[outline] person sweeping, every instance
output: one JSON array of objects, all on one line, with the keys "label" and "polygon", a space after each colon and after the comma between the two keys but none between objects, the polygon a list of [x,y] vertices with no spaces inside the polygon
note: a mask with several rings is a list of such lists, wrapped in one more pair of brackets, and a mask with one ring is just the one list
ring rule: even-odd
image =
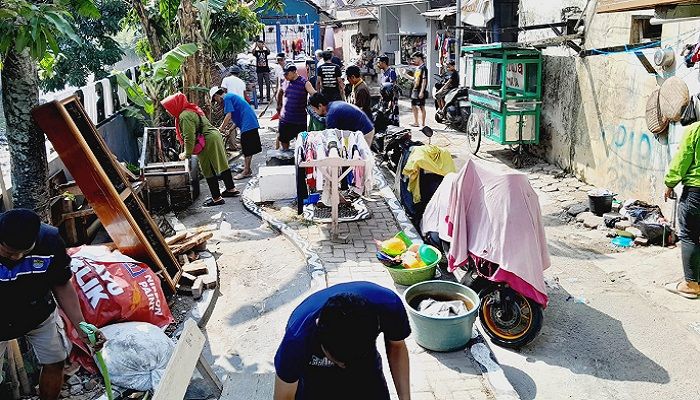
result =
[{"label": "person sweeping", "polygon": [[[221,133],[213,126],[198,106],[189,102],[184,94],[179,92],[162,100],[161,103],[168,113],[175,118],[175,124],[178,141],[184,146],[184,150],[179,156],[180,160],[188,159],[197,154],[201,173],[205,178],[211,193],[211,198],[204,202],[203,207],[211,207],[225,204],[224,198],[240,196],[240,192],[236,189],[231,171],[228,162]],[[223,180],[226,188],[224,192],[220,191],[218,180],[219,176]]]}]

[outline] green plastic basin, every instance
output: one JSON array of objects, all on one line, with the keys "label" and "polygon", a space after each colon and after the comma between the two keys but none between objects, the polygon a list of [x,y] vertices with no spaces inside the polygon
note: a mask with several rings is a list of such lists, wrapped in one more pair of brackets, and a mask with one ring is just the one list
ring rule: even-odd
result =
[{"label": "green plastic basin", "polygon": [[[447,352],[459,350],[465,348],[472,336],[473,325],[477,317],[480,301],[478,294],[466,286],[452,282],[432,280],[413,285],[404,292],[404,300],[408,307],[408,312],[413,328],[414,338],[419,345],[429,350],[441,352]],[[418,303],[423,299],[429,297],[439,300],[462,300],[466,298],[473,306],[466,315],[450,317],[434,317],[423,314],[417,311]]]}]

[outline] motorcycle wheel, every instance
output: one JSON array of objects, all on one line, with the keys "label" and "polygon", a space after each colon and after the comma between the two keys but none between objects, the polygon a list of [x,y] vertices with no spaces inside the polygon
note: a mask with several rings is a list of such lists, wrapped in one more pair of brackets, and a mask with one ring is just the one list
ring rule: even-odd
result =
[{"label": "motorcycle wheel", "polygon": [[466,132],[468,145],[472,154],[476,155],[480,147],[481,142],[482,130],[482,123],[480,119],[481,117],[477,114],[472,113],[469,118],[467,124]]},{"label": "motorcycle wheel", "polygon": [[[481,306],[479,310],[479,317],[486,333],[496,345],[507,348],[518,349],[532,342],[540,332],[543,321],[543,314],[541,306],[537,303],[511,290],[515,297],[511,303],[511,310],[504,310],[502,303],[497,300],[501,294],[501,287],[491,287],[480,294],[481,299]],[[503,316],[510,314],[507,318]]]},{"label": "motorcycle wheel", "polygon": [[443,123],[444,119],[443,116],[442,111],[437,111],[435,115],[435,121],[438,123]]}]

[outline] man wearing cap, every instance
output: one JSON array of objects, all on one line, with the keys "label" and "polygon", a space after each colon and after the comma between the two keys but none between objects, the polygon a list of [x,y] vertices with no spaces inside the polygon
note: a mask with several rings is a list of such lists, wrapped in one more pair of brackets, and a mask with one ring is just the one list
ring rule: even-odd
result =
[{"label": "man wearing cap", "polygon": [[244,81],[241,79],[239,77],[241,71],[239,67],[234,65],[230,69],[230,75],[222,80],[221,87],[226,89],[227,93],[233,93],[245,98],[246,85]]},{"label": "man wearing cap", "polygon": [[225,117],[219,129],[222,132],[232,123],[241,130],[241,146],[244,157],[244,170],[232,179],[238,180],[247,178],[252,175],[251,165],[253,156],[263,151],[259,134],[259,123],[256,115],[254,111],[244,98],[236,94],[230,93],[225,93],[223,89],[218,87],[214,87],[210,89],[211,100],[223,106]]},{"label": "man wearing cap", "polygon": [[284,72],[285,81],[282,85],[277,97],[277,110],[280,116],[279,121],[279,131],[278,136],[282,149],[288,150],[290,142],[300,133],[306,131],[307,127],[307,115],[306,108],[308,95],[314,95],[316,92],[312,85],[303,77],[298,75],[296,66],[292,64],[285,67]]},{"label": "man wearing cap", "polygon": [[[0,302],[3,306],[0,318],[0,360],[4,356],[8,341],[24,336],[29,341],[42,368],[39,383],[39,396],[41,400],[58,400],[63,383],[63,368],[71,347],[65,335],[63,323],[56,309],[57,303],[76,328],[84,321],[77,294],[70,281],[71,277],[70,260],[57,228],[41,223],[39,216],[31,210],[15,209],[0,214]],[[98,330],[96,349],[100,349],[106,339]],[[91,347],[85,333],[77,329],[83,341]]]}]

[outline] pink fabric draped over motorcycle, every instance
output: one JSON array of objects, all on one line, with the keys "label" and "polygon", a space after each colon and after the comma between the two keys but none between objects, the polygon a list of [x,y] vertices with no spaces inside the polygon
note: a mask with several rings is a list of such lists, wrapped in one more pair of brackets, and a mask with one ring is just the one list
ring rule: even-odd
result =
[{"label": "pink fabric draped over motorcycle", "polygon": [[470,159],[461,171],[445,180],[427,206],[423,219],[423,232],[431,231],[440,233],[441,239],[451,242],[448,260],[450,271],[467,263],[471,254],[499,265],[498,270],[489,280],[506,283],[514,290],[546,307],[548,301],[543,273],[551,264],[537,195],[531,186],[526,175],[510,170],[504,170],[493,164]]}]

